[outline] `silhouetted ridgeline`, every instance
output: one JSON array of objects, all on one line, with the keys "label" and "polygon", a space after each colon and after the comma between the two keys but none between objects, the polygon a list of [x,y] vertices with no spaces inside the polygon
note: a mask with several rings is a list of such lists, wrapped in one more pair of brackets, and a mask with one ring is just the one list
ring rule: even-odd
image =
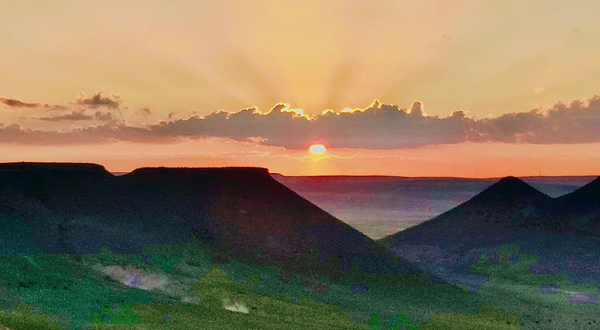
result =
[{"label": "silhouetted ridgeline", "polygon": [[530,205],[538,205],[549,203],[552,199],[519,179],[512,177],[505,177],[468,201],[430,220],[393,235],[387,237],[381,240],[384,245],[395,248],[400,252],[402,246],[407,249],[411,246],[418,245],[444,246],[444,249],[452,251],[462,251],[472,248],[504,243],[516,228],[510,220],[512,214]]},{"label": "silhouetted ridgeline", "polygon": [[46,253],[96,253],[107,244],[116,252],[129,253],[139,252],[144,245],[185,243],[195,236],[212,247],[216,259],[236,258],[244,261],[279,265],[291,271],[340,273],[357,266],[363,272],[413,272],[410,268],[364,235],[325,212],[274,180],[265,168],[142,168],[121,176],[114,176],[97,164],[35,163],[0,164],[0,213],[5,221],[23,222],[20,235],[30,236],[32,243]]},{"label": "silhouetted ridgeline", "polygon": [[444,271],[456,267],[462,272],[469,266],[478,261],[483,254],[492,255],[501,247],[511,244],[520,248],[523,252],[537,255],[542,263],[552,264],[553,269],[570,274],[568,263],[574,255],[591,260],[600,258],[600,179],[595,180],[571,193],[554,199],[538,191],[524,182],[514,177],[508,177],[501,180],[468,201],[445,213],[430,220],[385,238],[379,241],[399,256],[415,264]]},{"label": "silhouetted ridgeline", "polygon": [[534,227],[563,234],[574,234],[600,236],[600,177],[571,193],[567,194],[556,199],[553,203],[536,208],[525,217],[523,223],[528,225]]}]

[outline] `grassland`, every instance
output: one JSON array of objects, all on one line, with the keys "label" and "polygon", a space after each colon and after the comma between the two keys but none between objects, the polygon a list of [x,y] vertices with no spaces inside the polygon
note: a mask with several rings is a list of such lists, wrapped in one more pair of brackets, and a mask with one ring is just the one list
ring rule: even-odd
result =
[{"label": "grassland", "polygon": [[246,329],[291,329],[393,329],[440,328],[447,324],[486,324],[499,318],[481,312],[481,300],[479,296],[446,284],[433,283],[424,276],[366,276],[351,274],[334,283],[325,277],[316,282],[283,274],[275,267],[262,267],[240,263],[234,260],[224,264],[216,264],[211,261],[209,250],[197,241],[186,245],[149,246],[139,255],[114,254],[106,247],[100,254],[88,255],[5,254],[0,256],[1,305],[0,324],[12,329],[107,329],[230,329],[238,327]]}]

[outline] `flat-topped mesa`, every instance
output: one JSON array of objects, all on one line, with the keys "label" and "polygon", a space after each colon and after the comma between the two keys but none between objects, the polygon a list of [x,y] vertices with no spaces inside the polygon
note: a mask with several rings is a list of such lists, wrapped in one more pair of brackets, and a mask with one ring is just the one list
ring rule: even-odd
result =
[{"label": "flat-topped mesa", "polygon": [[53,184],[71,184],[76,183],[81,184],[94,183],[112,178],[114,176],[101,165],[90,163],[53,163],[31,162],[22,162],[18,163],[0,163],[0,185],[9,184],[15,186],[38,186]]},{"label": "flat-topped mesa", "polygon": [[194,236],[206,243],[221,261],[230,257],[247,262],[279,265],[291,272],[334,275],[357,268],[363,273],[413,273],[414,269],[374,243],[371,239],[314,205],[272,178],[267,169],[234,167],[220,168],[142,168],[121,176],[113,176],[98,165],[86,164],[0,164],[0,202],[0,213],[20,218],[31,228],[32,238],[43,251],[50,253],[97,253],[106,244],[119,253],[137,253],[148,244],[178,244],[187,242]]},{"label": "flat-topped mesa", "polygon": [[110,174],[102,165],[91,163],[67,163],[45,162],[15,162],[11,163],[0,163],[0,173],[10,172],[15,173],[63,173],[67,172],[76,174],[77,173],[99,174],[103,175]]},{"label": "flat-topped mesa", "polygon": [[139,168],[123,176],[143,180],[175,180],[199,178],[207,179],[209,178],[216,179],[243,180],[260,178],[261,179],[271,178],[270,177],[268,168],[255,167],[192,167],[146,167]]},{"label": "flat-topped mesa", "polygon": [[178,173],[192,174],[211,173],[222,173],[229,174],[233,173],[256,174],[268,174],[269,172],[268,168],[258,167],[142,167],[130,172],[129,175],[172,175]]}]

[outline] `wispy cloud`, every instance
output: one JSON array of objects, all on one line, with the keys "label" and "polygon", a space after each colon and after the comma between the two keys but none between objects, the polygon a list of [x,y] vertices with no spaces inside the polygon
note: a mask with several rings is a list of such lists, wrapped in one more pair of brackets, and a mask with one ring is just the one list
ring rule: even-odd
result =
[{"label": "wispy cloud", "polygon": [[9,107],[22,108],[33,108],[45,106],[43,104],[39,103],[34,103],[21,101],[17,99],[0,97],[0,102],[4,104]]},{"label": "wispy cloud", "polygon": [[82,111],[73,111],[73,112],[61,115],[52,116],[39,118],[40,120],[49,121],[61,121],[66,120],[73,121],[90,120],[94,118],[94,116],[88,115],[86,114]]},{"label": "wispy cloud", "polygon": [[63,121],[85,121],[96,120],[106,122],[116,120],[115,116],[112,113],[108,112],[97,111],[93,114],[87,114],[85,110],[76,110],[66,114],[38,118],[39,120],[48,121],[56,121],[54,122]]}]

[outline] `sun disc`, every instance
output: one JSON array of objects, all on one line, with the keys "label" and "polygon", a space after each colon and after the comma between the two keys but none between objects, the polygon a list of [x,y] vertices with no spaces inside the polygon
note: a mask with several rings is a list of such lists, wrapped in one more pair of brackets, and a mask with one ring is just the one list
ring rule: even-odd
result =
[{"label": "sun disc", "polygon": [[309,149],[311,153],[317,155],[321,155],[325,153],[326,152],[326,148],[324,145],[320,144],[313,144],[315,145],[311,145]]}]

